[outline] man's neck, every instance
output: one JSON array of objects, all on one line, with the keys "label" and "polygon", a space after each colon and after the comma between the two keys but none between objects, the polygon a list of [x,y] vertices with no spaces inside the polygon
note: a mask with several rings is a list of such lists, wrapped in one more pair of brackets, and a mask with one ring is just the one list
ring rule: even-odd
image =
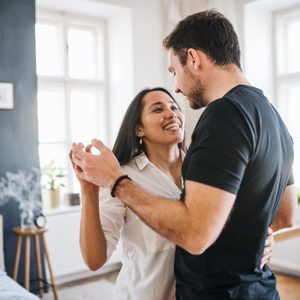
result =
[{"label": "man's neck", "polygon": [[216,67],[207,78],[208,88],[206,91],[206,96],[208,100],[208,104],[216,100],[221,98],[228,92],[235,87],[239,85],[249,85],[251,84],[247,81],[242,72],[237,66],[233,65],[228,65],[226,66]]}]

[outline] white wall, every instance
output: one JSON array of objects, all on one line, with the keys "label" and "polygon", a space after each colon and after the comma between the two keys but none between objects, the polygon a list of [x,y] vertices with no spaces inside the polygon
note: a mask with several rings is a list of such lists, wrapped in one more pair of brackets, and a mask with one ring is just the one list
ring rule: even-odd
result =
[{"label": "white wall", "polygon": [[254,5],[246,5],[244,15],[244,68],[247,79],[255,86],[263,90],[265,94],[271,102],[274,102],[273,77],[274,72],[273,69],[273,61],[274,57],[273,52],[273,47],[272,16],[269,10],[263,9],[259,9]]},{"label": "white wall", "polygon": [[[47,227],[48,231],[46,234],[46,241],[54,277],[55,277],[55,283],[59,285],[68,282],[88,277],[102,274],[117,270],[119,270],[121,265],[120,261],[121,253],[121,248],[118,247],[106,264],[100,269],[93,272],[89,270],[85,264],[81,254],[79,243],[80,211],[77,207],[74,207],[66,211],[53,211],[47,215]],[[49,271],[48,274],[47,278],[49,278]]]}]

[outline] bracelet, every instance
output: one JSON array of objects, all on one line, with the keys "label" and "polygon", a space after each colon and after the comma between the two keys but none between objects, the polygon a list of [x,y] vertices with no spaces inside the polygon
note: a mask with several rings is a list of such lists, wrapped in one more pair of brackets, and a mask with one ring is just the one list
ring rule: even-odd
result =
[{"label": "bracelet", "polygon": [[114,199],[116,197],[115,195],[116,189],[121,182],[125,179],[129,179],[131,181],[133,180],[127,175],[123,175],[119,177],[115,182],[111,190],[111,195]]}]

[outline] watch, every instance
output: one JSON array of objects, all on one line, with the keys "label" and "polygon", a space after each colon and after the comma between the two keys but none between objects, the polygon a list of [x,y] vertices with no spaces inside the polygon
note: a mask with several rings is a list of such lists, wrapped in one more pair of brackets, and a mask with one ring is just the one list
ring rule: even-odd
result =
[{"label": "watch", "polygon": [[37,214],[34,220],[34,224],[35,224],[37,228],[44,228],[46,224],[46,218],[44,214],[43,213],[39,213],[38,216]]}]

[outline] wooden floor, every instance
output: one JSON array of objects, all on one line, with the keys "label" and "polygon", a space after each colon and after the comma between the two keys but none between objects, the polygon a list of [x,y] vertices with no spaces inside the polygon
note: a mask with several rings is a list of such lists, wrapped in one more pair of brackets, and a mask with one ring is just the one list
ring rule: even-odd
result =
[{"label": "wooden floor", "polygon": [[[109,300],[113,299],[113,289],[114,285],[118,272],[113,272],[108,274],[94,277],[63,285],[64,286],[58,286],[58,292],[59,300]],[[276,273],[277,281],[277,288],[279,292],[281,300],[300,300],[300,278],[297,278]],[[51,290],[43,298],[43,300],[54,300],[53,295]]]},{"label": "wooden floor", "polygon": [[281,274],[276,273],[277,283],[277,288],[279,292],[281,299],[282,300],[300,300],[300,278],[288,276]]}]

